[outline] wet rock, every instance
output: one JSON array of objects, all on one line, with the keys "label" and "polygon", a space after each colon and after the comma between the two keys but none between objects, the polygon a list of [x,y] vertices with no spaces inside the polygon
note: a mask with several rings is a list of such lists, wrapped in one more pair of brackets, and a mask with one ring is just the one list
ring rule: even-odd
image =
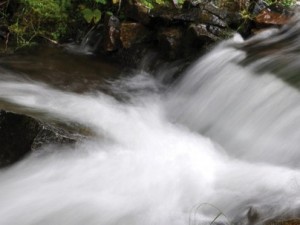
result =
[{"label": "wet rock", "polygon": [[171,28],[166,28],[160,31],[158,35],[160,49],[164,52],[168,52],[169,59],[170,58],[174,58],[177,56],[181,49],[180,48],[182,43],[182,39],[183,33],[181,29],[177,27],[169,27]]},{"label": "wet rock", "polygon": [[78,135],[75,135],[64,129],[45,123],[41,122],[40,124],[39,131],[35,137],[31,147],[33,151],[45,145],[54,144],[72,144],[76,142],[79,137]]},{"label": "wet rock", "polygon": [[266,28],[273,27],[280,27],[288,23],[294,15],[294,11],[283,6],[279,4],[268,5],[262,0],[254,0],[249,6],[247,10],[250,16],[250,17],[242,22],[240,22],[239,31],[245,39],[257,33]]},{"label": "wet rock", "polygon": [[289,22],[291,18],[291,16],[281,13],[273,11],[272,11],[269,9],[263,9],[255,18],[256,25],[257,24],[261,26],[278,25],[283,25]]},{"label": "wet rock", "polygon": [[256,224],[258,221],[260,217],[259,213],[257,209],[253,207],[250,207],[247,213],[247,217],[249,225],[250,224]]},{"label": "wet rock", "polygon": [[271,220],[264,223],[264,225],[299,225],[300,223],[300,219],[290,219],[288,220]]},{"label": "wet rock", "polygon": [[254,4],[249,10],[252,15],[257,15],[263,10],[267,8],[267,4],[262,0],[256,0]]},{"label": "wet rock", "polygon": [[215,15],[205,10],[203,10],[200,15],[199,18],[199,20],[201,23],[213,25],[225,28],[226,26],[227,28],[227,26],[226,22]]},{"label": "wet rock", "polygon": [[212,34],[219,38],[219,39],[222,38],[227,38],[232,36],[233,31],[230,29],[229,28],[225,29],[221,28],[217,26],[211,25],[207,25],[206,27],[207,31],[208,31]]},{"label": "wet rock", "polygon": [[181,11],[177,9],[170,9],[160,8],[162,9],[158,9],[151,11],[150,15],[151,19],[151,25],[154,26],[159,26],[163,25],[167,26],[174,25],[185,25],[186,23],[193,22],[197,21],[199,17],[199,9],[192,9],[185,12],[186,11]]},{"label": "wet rock", "polygon": [[120,22],[118,18],[114,16],[108,16],[106,19],[106,21],[104,27],[104,38],[103,42],[102,47],[105,52],[109,52],[114,51],[120,48]]},{"label": "wet rock", "polygon": [[[238,9],[245,6],[241,6],[248,3],[241,3],[237,5],[234,7],[228,7],[227,5],[221,6],[223,7],[218,7],[212,3],[210,1],[209,3],[201,4],[201,8],[211,14],[212,14],[218,18],[219,19],[217,19],[213,18],[214,21],[222,20],[218,23],[223,23],[223,26],[224,28],[224,24],[232,28],[237,28],[241,23],[243,19],[240,13],[240,10],[237,10],[238,7]],[[226,4],[229,3],[228,0]],[[219,24],[215,24],[213,25],[217,25]]]},{"label": "wet rock", "polygon": [[139,44],[151,39],[151,34],[149,30],[146,27],[139,23],[133,22],[124,22],[121,24],[120,33],[120,38],[122,45],[125,49],[127,49],[137,44]]},{"label": "wet rock", "polygon": [[[186,25],[187,23],[191,22],[195,22],[199,20],[199,9],[193,8],[195,9],[191,9],[188,11],[184,11],[178,12],[172,17],[173,23],[182,24]],[[170,23],[172,23],[171,21]]]},{"label": "wet rock", "polygon": [[[169,60],[179,59],[183,57],[189,57],[189,54],[198,51],[203,46],[208,46],[217,41],[229,37],[230,29],[230,25],[237,23],[237,18],[240,19],[240,15],[220,8],[210,2],[198,1],[190,2],[190,5],[186,5],[181,9],[174,7],[157,7],[150,10],[141,4],[139,0],[123,1],[123,8],[127,17],[125,22],[119,23],[119,20],[113,16],[106,20],[103,26],[104,29],[99,52],[103,53],[107,56],[122,63],[127,62],[134,62],[134,64],[138,64],[136,59],[140,59],[142,57],[135,57],[150,51],[163,53],[163,58]],[[195,46],[200,47],[195,49]]]},{"label": "wet rock", "polygon": [[23,157],[28,153],[35,150],[40,147],[47,144],[69,144],[77,142],[77,137],[63,129],[58,128],[28,116],[0,110],[0,167],[7,166],[17,161]]},{"label": "wet rock", "polygon": [[226,19],[226,18],[228,14],[228,13],[227,9],[221,8],[218,7],[213,4],[214,3],[209,2],[205,4],[202,5],[203,9],[218,17],[222,19]]},{"label": "wet rock", "polygon": [[194,40],[193,42],[197,41],[198,42],[202,44],[204,44],[207,42],[214,42],[218,40],[219,40],[219,38],[210,32],[208,31],[207,26],[206,24],[192,24],[189,28],[188,33],[190,37],[190,40]]},{"label": "wet rock", "polygon": [[211,4],[206,4],[198,7],[194,7],[190,9],[184,9],[180,10],[176,9],[161,9],[153,10],[150,14],[152,20],[152,24],[161,25],[161,24],[168,25],[181,25],[185,26],[191,22],[203,23],[223,27],[228,26],[224,19],[226,18],[227,14],[225,14],[225,11],[220,10],[216,7]]}]

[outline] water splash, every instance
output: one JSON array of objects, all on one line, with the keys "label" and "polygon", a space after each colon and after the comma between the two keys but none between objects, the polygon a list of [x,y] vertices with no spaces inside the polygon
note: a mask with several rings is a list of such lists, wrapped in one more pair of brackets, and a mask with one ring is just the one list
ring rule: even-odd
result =
[{"label": "water splash", "polygon": [[244,224],[258,223],[255,218],[261,221],[286,213],[294,216],[299,211],[300,197],[299,193],[300,173],[297,162],[300,156],[296,149],[299,144],[299,91],[271,73],[259,74],[251,65],[241,66],[250,53],[242,48],[248,42],[231,41],[222,44],[209,54],[194,64],[177,84],[164,92],[159,83],[146,73],[139,74],[113,84],[113,89],[128,96],[127,101],[121,102],[112,97],[100,92],[78,94],[54,89],[43,83],[12,79],[8,77],[2,78],[0,84],[0,97],[6,101],[46,113],[59,120],[69,120],[84,124],[94,131],[95,136],[89,138],[71,149],[48,146],[46,153],[35,153],[11,168],[0,171],[0,224],[11,225],[53,225],[80,224],[98,225],[133,224],[182,225],[191,224],[201,224],[237,222]]}]

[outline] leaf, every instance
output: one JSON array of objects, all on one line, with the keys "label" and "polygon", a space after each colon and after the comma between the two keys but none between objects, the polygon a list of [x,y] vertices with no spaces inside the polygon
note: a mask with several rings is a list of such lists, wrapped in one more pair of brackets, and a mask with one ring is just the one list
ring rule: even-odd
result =
[{"label": "leaf", "polygon": [[164,4],[164,0],[155,0],[156,3],[160,5]]},{"label": "leaf", "polygon": [[99,22],[101,18],[102,13],[101,12],[99,9],[91,10],[90,8],[86,8],[81,11],[85,20],[89,23],[91,23],[93,21],[95,23]]},{"label": "leaf", "polygon": [[119,3],[119,0],[112,0],[112,3],[115,4]]},{"label": "leaf", "polygon": [[106,11],[106,14],[110,16],[113,16],[113,13],[110,11]]},{"label": "leaf", "polygon": [[86,8],[82,10],[82,13],[85,20],[89,23],[91,23],[91,21],[92,21],[94,17],[93,12],[91,9],[87,8]]},{"label": "leaf", "polygon": [[99,22],[100,18],[101,20],[101,15],[102,15],[100,10],[99,9],[95,9],[93,12],[94,20],[95,23]]},{"label": "leaf", "polygon": [[153,9],[154,7],[152,3],[152,1],[146,0],[140,0],[141,3],[146,7],[150,9]]}]

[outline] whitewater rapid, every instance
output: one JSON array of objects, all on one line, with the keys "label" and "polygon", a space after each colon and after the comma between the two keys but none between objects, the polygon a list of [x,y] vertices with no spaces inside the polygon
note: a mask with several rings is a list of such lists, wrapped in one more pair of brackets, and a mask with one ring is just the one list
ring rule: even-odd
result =
[{"label": "whitewater rapid", "polygon": [[256,223],[255,218],[262,222],[275,216],[287,215],[298,216],[300,199],[299,142],[300,138],[300,96],[299,91],[272,73],[257,74],[252,65],[242,66],[241,62],[247,57],[247,51],[242,48],[248,44],[240,40],[233,39],[219,45],[212,52],[200,59],[191,66],[177,83],[167,88],[151,75],[142,71],[126,77],[112,84],[112,90],[128,97],[127,101],[119,101],[111,96],[97,90],[80,94],[56,89],[44,83],[19,78],[10,71],[0,77],[0,96],[2,100],[45,114],[57,120],[75,122],[86,126],[93,131],[93,135],[71,147],[47,146],[11,167],[0,171],[0,224],[7,225],[120,225],[168,225],[209,224],[217,217],[217,221],[227,224],[235,223],[246,224]]}]

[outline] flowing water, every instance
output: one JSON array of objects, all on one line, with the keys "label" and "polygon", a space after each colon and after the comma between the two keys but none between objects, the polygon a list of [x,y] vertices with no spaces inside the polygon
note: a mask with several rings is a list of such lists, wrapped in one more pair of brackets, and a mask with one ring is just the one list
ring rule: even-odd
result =
[{"label": "flowing water", "polygon": [[63,121],[74,121],[90,128],[94,135],[77,144],[75,148],[48,146],[11,167],[0,171],[0,224],[7,225],[138,225],[186,225],[219,223],[228,224],[251,224],[260,223],[274,217],[299,217],[300,197],[300,96],[297,79],[300,68],[300,24],[296,22],[282,30],[270,30],[244,42],[239,36],[220,44],[208,54],[197,61],[173,84],[161,83],[163,77],[169,75],[170,68],[151,74],[142,70],[119,75],[120,71],[116,66],[88,60],[78,63],[86,57],[69,55],[69,60],[50,54],[52,61],[45,56],[1,59],[0,95],[2,108],[14,105],[15,109],[23,109]]}]

